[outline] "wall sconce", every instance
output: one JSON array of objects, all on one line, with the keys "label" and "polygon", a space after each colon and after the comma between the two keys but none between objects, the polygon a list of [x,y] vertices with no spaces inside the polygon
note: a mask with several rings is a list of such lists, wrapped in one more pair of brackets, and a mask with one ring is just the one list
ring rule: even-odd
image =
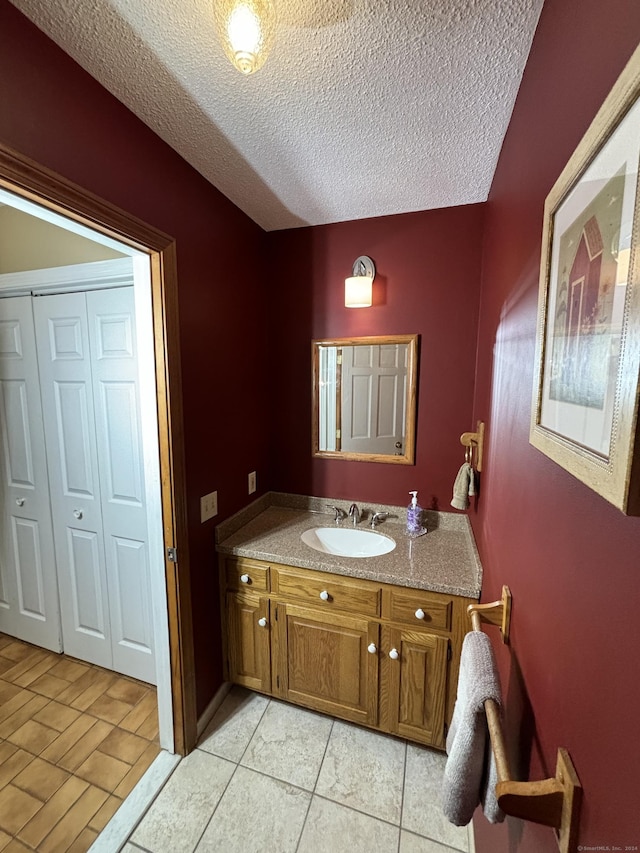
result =
[{"label": "wall sconce", "polygon": [[218,35],[226,55],[235,67],[244,75],[250,75],[259,69],[264,63],[273,43],[275,32],[275,11],[272,0],[214,0],[214,14]]},{"label": "wall sconce", "polygon": [[353,275],[345,279],[345,307],[355,308],[358,307],[370,307],[372,304],[372,283],[375,276],[375,266],[373,260],[367,256],[359,256],[353,264]]}]

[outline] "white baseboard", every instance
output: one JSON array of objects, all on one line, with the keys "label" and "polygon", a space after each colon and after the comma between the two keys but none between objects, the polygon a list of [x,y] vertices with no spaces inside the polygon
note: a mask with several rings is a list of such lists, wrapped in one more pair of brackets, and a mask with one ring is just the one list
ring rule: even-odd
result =
[{"label": "white baseboard", "polygon": [[231,689],[232,685],[230,682],[224,682],[218,690],[197,722],[197,740],[199,740],[202,734]]}]

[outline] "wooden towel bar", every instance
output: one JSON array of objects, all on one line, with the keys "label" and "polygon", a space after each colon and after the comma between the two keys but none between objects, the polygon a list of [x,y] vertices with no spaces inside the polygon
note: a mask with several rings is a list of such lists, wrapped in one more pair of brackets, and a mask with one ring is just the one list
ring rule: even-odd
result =
[{"label": "wooden towel bar", "polygon": [[[499,805],[506,814],[555,828],[560,853],[573,853],[576,849],[582,792],[582,788],[568,752],[563,748],[558,749],[555,777],[539,781],[521,782],[512,779],[505,747],[499,708],[493,700],[486,700],[485,707],[491,743],[499,781],[496,787],[496,795]],[[501,600],[486,604],[468,606],[473,630],[482,630],[482,622],[498,626],[501,631],[503,642],[508,643],[511,608],[511,594],[508,586],[503,586]]]}]

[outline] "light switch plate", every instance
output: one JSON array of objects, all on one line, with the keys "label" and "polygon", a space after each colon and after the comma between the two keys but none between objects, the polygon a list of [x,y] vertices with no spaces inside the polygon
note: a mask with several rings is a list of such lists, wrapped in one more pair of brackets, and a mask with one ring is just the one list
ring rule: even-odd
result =
[{"label": "light switch plate", "polygon": [[257,486],[256,485],[256,471],[249,473],[248,478],[248,494],[253,494],[256,490]]},{"label": "light switch plate", "polygon": [[201,506],[201,524],[218,514],[217,497],[217,491],[214,492],[202,497],[200,502]]}]

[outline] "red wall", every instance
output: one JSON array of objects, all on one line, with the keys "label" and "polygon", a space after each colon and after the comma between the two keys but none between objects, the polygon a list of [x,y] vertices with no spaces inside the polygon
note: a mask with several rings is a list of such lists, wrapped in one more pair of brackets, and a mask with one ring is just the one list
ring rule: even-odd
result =
[{"label": "red wall", "polygon": [[[492,187],[486,215],[475,414],[488,420],[489,444],[479,512],[474,521],[484,569],[483,600],[498,597],[501,584],[509,584],[514,598],[511,649],[497,648],[503,672],[509,740],[520,756],[522,779],[554,775],[557,746],[568,748],[585,791],[579,843],[587,850],[640,844],[640,762],[638,652],[640,645],[640,518],[627,518],[528,444],[543,206],[547,194],[640,39],[640,4],[635,0],[546,0]],[[549,829],[513,821],[496,829],[477,816],[475,822],[478,853],[552,853],[558,847]]]},{"label": "red wall", "polygon": [[265,234],[122,105],[24,18],[7,0],[0,0],[0,141],[176,238],[177,246],[192,591],[198,708],[201,712],[221,682],[221,672],[217,586],[214,557],[213,522],[200,525],[199,497],[217,488],[221,520],[245,504],[248,471],[267,471],[267,437],[248,410],[265,411],[267,387],[262,377],[266,336],[264,321],[267,294],[260,279],[243,275],[243,293],[240,299],[235,283],[239,271],[262,266]]},{"label": "red wall", "polygon": [[[271,413],[273,458],[271,488],[298,493],[404,505],[409,504],[409,490],[418,489],[422,505],[450,509],[453,481],[464,458],[459,436],[473,427],[472,415],[483,216],[483,204],[369,219],[269,234],[272,287],[270,327],[273,331],[270,349],[273,378],[270,387],[276,404]],[[315,459],[311,458],[311,339],[410,333],[420,334],[419,381],[416,466]],[[371,255],[376,265],[373,306],[367,309],[344,308],[344,280],[360,254]]]}]

